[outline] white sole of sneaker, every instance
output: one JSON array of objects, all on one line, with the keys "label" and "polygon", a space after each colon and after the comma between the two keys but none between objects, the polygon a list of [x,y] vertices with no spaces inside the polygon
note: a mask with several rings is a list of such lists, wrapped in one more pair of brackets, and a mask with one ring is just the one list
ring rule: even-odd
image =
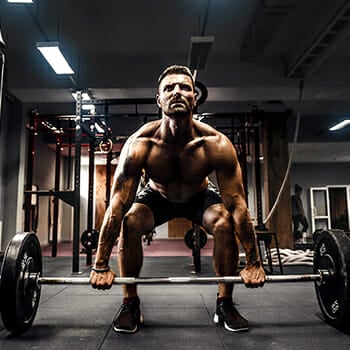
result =
[{"label": "white sole of sneaker", "polygon": [[[224,320],[223,324],[225,329],[231,332],[239,332],[248,331],[249,329],[249,327],[244,327],[236,329],[234,328],[229,327],[225,321]],[[219,324],[222,323],[220,320],[219,316],[215,313],[214,318],[213,320],[215,324]]]},{"label": "white sole of sneaker", "polygon": [[137,332],[138,328],[138,324],[134,329],[130,330],[122,329],[116,328],[118,327],[113,326],[113,330],[118,333],[132,334]]},{"label": "white sole of sneaker", "polygon": [[[134,329],[129,330],[117,328],[118,327],[113,326],[113,330],[116,332],[120,333],[131,334],[136,333],[138,331],[139,325],[136,325]],[[139,323],[140,325],[143,324],[144,320],[143,315],[140,315],[140,321]]]}]

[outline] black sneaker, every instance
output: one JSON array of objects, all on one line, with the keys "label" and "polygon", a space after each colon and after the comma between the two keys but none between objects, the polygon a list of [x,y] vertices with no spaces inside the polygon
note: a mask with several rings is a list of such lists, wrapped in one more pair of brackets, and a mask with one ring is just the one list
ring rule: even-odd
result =
[{"label": "black sneaker", "polygon": [[232,332],[249,331],[249,326],[248,321],[241,316],[234,306],[231,298],[218,298],[217,302],[216,311],[214,317],[214,321],[217,325],[218,323],[223,324],[225,329]]},{"label": "black sneaker", "polygon": [[120,308],[113,322],[113,327],[114,331],[122,333],[133,333],[137,332],[141,323],[143,323],[143,318],[141,314],[140,307],[140,301],[138,297],[132,298],[124,299],[123,303]]}]

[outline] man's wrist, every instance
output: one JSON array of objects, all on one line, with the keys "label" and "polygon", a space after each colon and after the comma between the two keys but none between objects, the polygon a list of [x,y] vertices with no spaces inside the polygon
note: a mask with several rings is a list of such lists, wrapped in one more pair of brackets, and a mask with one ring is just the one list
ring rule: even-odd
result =
[{"label": "man's wrist", "polygon": [[109,266],[102,268],[97,267],[93,266],[91,269],[96,272],[99,273],[101,273],[110,271],[110,266]]},{"label": "man's wrist", "polygon": [[254,254],[250,254],[249,258],[248,256],[247,259],[247,265],[256,266],[261,266],[261,260],[258,254],[257,253],[256,251]]}]

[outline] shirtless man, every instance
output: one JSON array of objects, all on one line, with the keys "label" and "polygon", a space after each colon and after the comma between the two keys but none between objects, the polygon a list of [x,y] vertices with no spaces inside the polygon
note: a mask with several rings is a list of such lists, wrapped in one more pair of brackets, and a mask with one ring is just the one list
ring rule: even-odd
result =
[{"label": "shirtless man", "polygon": [[[101,230],[95,261],[89,281],[95,289],[109,289],[116,274],[109,267],[109,259],[114,244],[119,235],[119,246],[118,262],[121,277],[138,277],[142,266],[142,235],[151,231],[155,227],[176,217],[184,217],[204,227],[214,238],[213,264],[216,276],[232,276],[237,274],[239,250],[236,237],[240,240],[245,250],[247,263],[240,274],[246,286],[251,288],[263,286],[266,277],[258,256],[255,234],[245,201],[240,168],[234,147],[228,138],[208,125],[193,119],[193,109],[196,103],[196,96],[193,77],[189,69],[183,66],[169,66],[160,76],[158,82],[157,104],[162,111],[162,119],[147,123],[131,135],[123,148],[115,174],[110,205],[105,214]],[[223,324],[228,331],[239,331],[248,330],[248,322],[237,311],[232,301],[233,283],[219,283],[214,322]],[[115,332],[135,333],[142,322],[139,299],[136,285],[123,285],[124,301],[113,323]],[[141,192],[136,193],[143,170],[149,175],[149,183]],[[208,177],[214,171],[216,175],[219,191],[208,183]]]}]

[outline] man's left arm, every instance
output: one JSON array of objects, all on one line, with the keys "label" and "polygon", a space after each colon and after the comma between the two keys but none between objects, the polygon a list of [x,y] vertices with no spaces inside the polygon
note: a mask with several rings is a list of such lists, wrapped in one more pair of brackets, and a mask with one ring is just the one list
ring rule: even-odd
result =
[{"label": "man's left arm", "polygon": [[243,185],[241,169],[238,160],[235,149],[229,140],[223,139],[223,148],[216,169],[216,173],[218,184],[224,205],[232,215],[235,231],[246,253],[246,266],[240,273],[245,285],[249,287],[258,287],[263,285],[266,279],[264,270],[261,263],[258,251],[256,237],[248,208],[246,203]]}]

